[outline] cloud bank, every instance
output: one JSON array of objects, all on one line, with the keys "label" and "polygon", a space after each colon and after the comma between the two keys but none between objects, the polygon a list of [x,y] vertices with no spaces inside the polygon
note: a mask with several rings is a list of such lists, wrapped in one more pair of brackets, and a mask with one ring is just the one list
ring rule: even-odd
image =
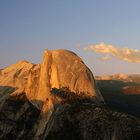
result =
[{"label": "cloud bank", "polygon": [[101,44],[90,45],[83,49],[86,51],[92,51],[96,53],[104,54],[105,56],[101,59],[105,61],[112,59],[110,58],[113,56],[122,60],[135,63],[140,63],[140,50],[127,48],[119,48],[115,46],[106,44],[104,43],[99,43]]}]

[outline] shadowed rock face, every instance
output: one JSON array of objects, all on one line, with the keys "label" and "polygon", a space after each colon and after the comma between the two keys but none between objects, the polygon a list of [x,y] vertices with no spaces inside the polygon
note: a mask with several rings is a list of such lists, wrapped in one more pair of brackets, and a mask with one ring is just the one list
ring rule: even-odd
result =
[{"label": "shadowed rock face", "polygon": [[53,115],[52,124],[47,136],[44,137],[45,140],[56,140],[54,139],[61,140],[138,140],[140,136],[140,123],[138,123],[138,120],[131,116],[122,113],[114,112],[104,108],[102,108],[94,104],[90,103],[78,103],[77,101],[77,103],[69,105],[68,104],[64,104],[62,105],[58,108],[57,109]]},{"label": "shadowed rock face", "polygon": [[3,104],[2,108],[0,110],[0,139],[3,140],[24,140],[33,139],[34,135],[35,134],[37,129],[36,126],[38,119],[39,119],[40,111],[29,102],[25,95],[25,93],[20,93],[20,95],[14,96],[9,96]]},{"label": "shadowed rock face", "polygon": [[45,51],[44,53],[43,60],[41,64],[35,65],[25,61],[21,61],[2,70],[0,70],[0,139],[5,140],[29,140],[53,140],[57,139],[66,140],[93,140],[91,139],[100,140],[116,140],[131,139],[136,140],[139,138],[140,130],[140,124],[139,119],[122,113],[111,111],[107,108],[104,108],[101,104],[104,100],[101,95],[97,87],[93,77],[92,73],[78,56],[72,52],[67,50],[57,50],[55,51]]},{"label": "shadowed rock face", "polygon": [[[96,104],[92,100],[81,97],[75,93],[69,91],[65,89],[55,89],[52,93],[55,97],[59,96],[65,99],[59,106],[55,107],[50,117],[48,117],[48,114],[41,111],[31,104],[27,98],[25,93],[22,93],[15,96],[10,96],[5,102],[0,110],[0,139],[5,140],[57,140],[100,140],[138,140],[140,136],[140,120],[127,114],[116,112],[103,107]],[[42,117],[45,121],[47,116],[49,119],[46,124],[42,121]],[[71,97],[67,96],[71,94]]]}]

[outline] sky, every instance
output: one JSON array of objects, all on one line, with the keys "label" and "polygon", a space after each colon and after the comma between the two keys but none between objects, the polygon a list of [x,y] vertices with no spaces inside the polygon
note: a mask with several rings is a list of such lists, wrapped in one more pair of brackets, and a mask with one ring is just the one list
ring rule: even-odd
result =
[{"label": "sky", "polygon": [[22,60],[27,60],[33,63],[41,63],[42,55],[44,49],[68,49],[77,53],[81,57],[88,67],[92,70],[94,75],[104,75],[120,73],[136,74],[140,74],[140,14],[139,16],[140,10],[140,0],[0,0],[0,68],[3,68],[17,61]]}]

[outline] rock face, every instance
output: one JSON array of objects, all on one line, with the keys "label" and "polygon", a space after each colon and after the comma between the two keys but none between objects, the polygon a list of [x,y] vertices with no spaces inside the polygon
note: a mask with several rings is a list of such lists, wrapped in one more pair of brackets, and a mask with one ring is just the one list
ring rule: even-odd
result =
[{"label": "rock face", "polygon": [[17,62],[17,63],[10,66],[4,69],[1,69],[0,72],[0,109],[6,100],[10,95],[11,94],[18,94],[23,92],[25,88],[25,86],[27,82],[28,76],[32,67],[36,66],[26,61],[21,61]]},{"label": "rock face", "polygon": [[70,51],[66,50],[56,50],[52,51],[45,51],[44,54],[42,63],[37,65],[32,64],[26,61],[21,61],[4,69],[0,70],[0,139],[5,140],[47,140],[52,140],[56,139],[67,140],[90,140],[94,139],[101,140],[117,140],[130,139],[137,140],[140,135],[140,122],[137,118],[121,113],[116,112],[104,107],[101,103],[104,103],[104,100],[101,95],[97,87],[92,73],[89,69],[77,55]]},{"label": "rock face", "polygon": [[72,91],[76,93],[82,93],[95,99],[96,102],[104,102],[104,101],[95,83],[94,78],[91,71],[89,69],[77,55],[70,51],[66,50],[58,50],[54,51],[45,51],[44,54],[43,61],[41,65],[40,70],[37,71],[33,69],[28,79],[28,82],[26,90],[27,96],[31,101],[38,100],[41,102],[44,102],[50,98],[50,92],[52,88],[58,88],[66,87],[70,89]]},{"label": "rock face", "polygon": [[14,87],[20,89],[24,87],[25,87],[29,72],[30,72],[30,70],[33,66],[34,65],[26,61],[21,61],[17,62],[17,63],[10,66],[6,68],[1,70],[0,73],[0,86],[9,86]]}]

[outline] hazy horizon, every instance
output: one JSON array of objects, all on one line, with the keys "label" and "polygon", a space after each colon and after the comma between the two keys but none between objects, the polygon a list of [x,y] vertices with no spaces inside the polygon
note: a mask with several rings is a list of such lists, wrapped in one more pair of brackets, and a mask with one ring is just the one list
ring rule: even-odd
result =
[{"label": "hazy horizon", "polygon": [[0,69],[21,60],[25,60],[29,61],[33,63],[41,63],[42,58],[42,54],[45,49],[67,49],[73,51],[80,56],[87,65],[92,71],[94,75],[106,75],[122,73],[131,74],[140,74],[140,38],[139,40],[140,32],[139,28],[140,22],[139,16],[140,8],[139,10],[140,1],[133,1],[129,0],[121,1],[122,0],[115,1],[107,0],[109,1],[91,0],[84,1],[80,0],[74,1],[75,0],[67,1],[62,0],[58,1],[55,0],[51,1],[40,1],[34,0],[26,1],[28,0],[21,1],[15,0],[13,1],[7,0],[5,1],[0,1],[0,20],[1,18],[0,27]]}]

